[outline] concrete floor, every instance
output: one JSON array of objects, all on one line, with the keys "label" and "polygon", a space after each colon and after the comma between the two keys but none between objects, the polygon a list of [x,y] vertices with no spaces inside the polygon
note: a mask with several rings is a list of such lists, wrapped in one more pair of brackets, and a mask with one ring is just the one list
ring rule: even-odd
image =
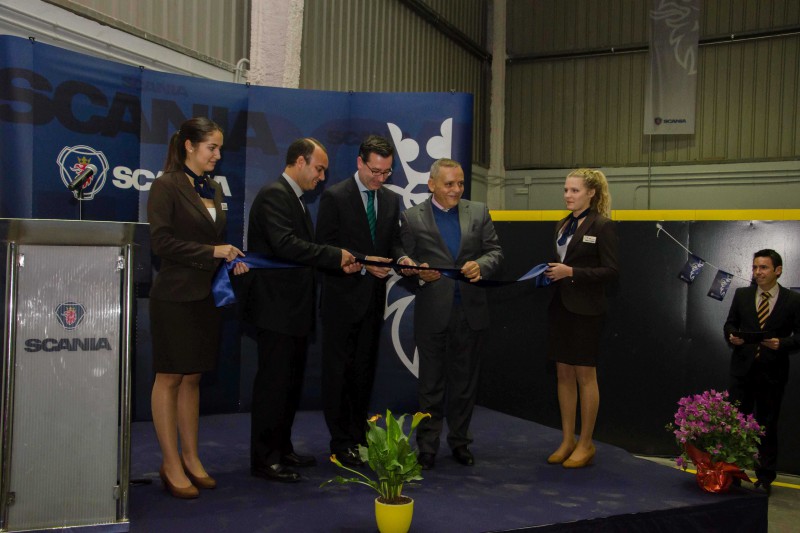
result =
[{"label": "concrete floor", "polygon": [[[773,485],[769,502],[768,533],[794,533],[800,530],[800,476],[785,474],[779,474]],[[677,468],[673,458],[639,456],[643,458],[673,468]],[[746,471],[752,480],[756,475],[751,471]],[[744,483],[745,488],[753,488],[751,484]],[[695,475],[688,471],[686,475]]]}]

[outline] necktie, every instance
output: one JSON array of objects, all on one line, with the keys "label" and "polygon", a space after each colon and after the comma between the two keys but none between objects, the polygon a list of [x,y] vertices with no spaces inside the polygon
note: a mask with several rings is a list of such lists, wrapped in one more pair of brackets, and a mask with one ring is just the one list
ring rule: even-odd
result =
[{"label": "necktie", "polygon": [[307,228],[309,234],[313,236],[314,229],[313,226],[313,222],[310,215],[309,209],[303,197],[298,197],[304,213],[304,217]]},{"label": "necktie", "polygon": [[367,201],[366,210],[368,223],[371,236],[374,243],[376,237],[376,216],[374,202],[375,190],[367,190]]},{"label": "necktie", "polygon": [[769,299],[771,296],[769,292],[763,292],[757,309],[757,313],[760,329],[764,330],[764,326],[769,315]]},{"label": "necktie", "polygon": [[[769,292],[763,292],[757,309],[757,315],[760,329],[763,330],[766,322],[769,315],[769,300],[770,296],[771,296]],[[760,343],[757,347],[756,357],[759,358],[761,351],[761,347]]]}]

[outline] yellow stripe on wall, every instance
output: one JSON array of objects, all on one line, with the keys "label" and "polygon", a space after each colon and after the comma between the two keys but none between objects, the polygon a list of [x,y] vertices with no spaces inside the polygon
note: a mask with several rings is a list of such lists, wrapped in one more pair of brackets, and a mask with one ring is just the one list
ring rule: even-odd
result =
[{"label": "yellow stripe on wall", "polygon": [[[611,219],[621,221],[688,221],[712,220],[721,221],[750,220],[800,220],[800,209],[756,209],[752,210],[612,210]],[[491,215],[494,221],[558,221],[570,212],[566,210],[491,210]]]}]

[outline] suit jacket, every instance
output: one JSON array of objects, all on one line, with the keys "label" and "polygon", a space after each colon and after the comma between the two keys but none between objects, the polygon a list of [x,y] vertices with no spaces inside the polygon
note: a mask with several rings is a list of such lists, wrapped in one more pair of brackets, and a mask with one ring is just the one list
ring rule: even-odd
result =
[{"label": "suit jacket", "polygon": [[[491,277],[499,268],[503,258],[503,253],[488,210],[485,204],[462,199],[457,206],[461,231],[461,241],[458,257],[453,258],[437,226],[433,212],[434,207],[430,199],[407,210],[401,214],[401,237],[404,249],[414,261],[436,267],[461,268],[467,261],[474,260],[480,265],[482,278]],[[474,331],[489,327],[489,313],[485,289],[468,282],[456,281],[443,276],[435,282],[421,284],[416,292],[414,325],[416,333],[432,333],[444,331],[448,324],[453,301],[455,284],[459,283],[462,304],[468,324]]]},{"label": "suit jacket", "polygon": [[276,181],[262,188],[257,195],[250,209],[247,240],[249,252],[259,252],[274,258],[296,262],[308,266],[296,268],[266,269],[254,269],[247,274],[243,284],[244,300],[243,315],[246,320],[261,328],[288,335],[301,336],[306,335],[313,329],[314,320],[315,280],[313,267],[339,268],[341,263],[341,249],[315,243],[313,224],[309,215],[292,189],[282,176]]},{"label": "suit jacket", "polygon": [[151,289],[150,296],[157,299],[172,301],[195,301],[204,299],[210,294],[212,278],[221,260],[213,257],[214,246],[224,243],[226,215],[222,208],[222,195],[220,187],[212,179],[211,184],[215,191],[214,203],[217,215],[214,220],[184,173],[180,171],[166,173],[154,181],[149,192],[147,210],[150,227],[152,252],[161,259],[160,268]]},{"label": "suit jacket", "polygon": [[[355,179],[351,177],[326,189],[321,198],[317,221],[317,242],[343,248],[366,255],[374,255],[396,259],[405,255],[402,249],[399,226],[400,206],[400,196],[384,186],[376,191],[377,206],[376,241],[372,242],[362,197]],[[325,271],[322,299],[322,313],[326,320],[346,320],[350,322],[360,321],[368,308],[366,304],[374,298],[384,298],[387,278],[379,279],[369,274],[346,274],[340,269]]]},{"label": "suit jacket", "polygon": [[568,246],[563,260],[559,259],[556,247],[556,242],[560,229],[568,220],[571,214],[558,222],[555,229],[554,248],[554,262],[560,262],[573,268],[573,276],[559,280],[553,285],[557,288],[554,297],[560,297],[566,309],[573,313],[594,316],[604,314],[607,307],[604,288],[604,284],[618,279],[617,247],[618,243],[613,221],[595,211],[591,211],[576,230]]},{"label": "suit jacket", "polygon": [[[774,332],[774,336],[780,340],[779,348],[775,351],[761,345],[759,359],[764,365],[765,371],[773,378],[785,384],[789,373],[789,353],[800,349],[800,294],[780,286],[778,298],[765,324],[764,330]],[[754,285],[736,290],[723,330],[727,342],[729,335],[738,331],[760,331],[757,315],[756,300],[757,287]],[[733,346],[731,365],[731,373],[735,376],[743,376],[747,374],[755,360],[758,344],[744,344],[739,346]]]}]

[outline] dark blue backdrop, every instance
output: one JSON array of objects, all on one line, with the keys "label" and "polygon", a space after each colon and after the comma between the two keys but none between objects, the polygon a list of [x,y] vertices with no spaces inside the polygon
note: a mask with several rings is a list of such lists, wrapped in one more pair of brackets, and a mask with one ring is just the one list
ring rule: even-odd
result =
[{"label": "dark blue backdrop", "polygon": [[[457,93],[345,93],[250,86],[149,71],[79,54],[18,37],[0,36],[0,130],[3,140],[0,165],[0,217],[74,219],[146,222],[147,192],[163,165],[168,139],[185,119],[206,115],[221,125],[225,133],[223,156],[215,178],[222,184],[228,206],[228,241],[242,245],[249,206],[258,190],[283,172],[285,150],[296,137],[313,136],[327,146],[330,162],[327,185],[346,179],[355,172],[358,145],[367,134],[376,133],[392,139],[398,149],[389,186],[401,194],[407,208],[427,197],[427,172],[434,159],[448,156],[463,163],[469,188],[471,155],[472,95]],[[392,283],[389,299],[391,327],[385,327],[374,402],[377,408],[413,405],[416,362],[410,328],[413,299],[400,283]],[[228,311],[219,371],[204,378],[203,411],[210,412],[248,410],[255,348],[246,336],[240,344],[241,328],[233,311]],[[135,417],[149,418],[149,390],[151,379],[147,287],[138,287],[135,369]],[[306,387],[306,407],[319,407],[319,344],[316,338],[311,348]],[[67,183],[90,162],[99,168],[81,202],[66,189]],[[312,195],[311,210],[315,216],[322,187]]]}]

